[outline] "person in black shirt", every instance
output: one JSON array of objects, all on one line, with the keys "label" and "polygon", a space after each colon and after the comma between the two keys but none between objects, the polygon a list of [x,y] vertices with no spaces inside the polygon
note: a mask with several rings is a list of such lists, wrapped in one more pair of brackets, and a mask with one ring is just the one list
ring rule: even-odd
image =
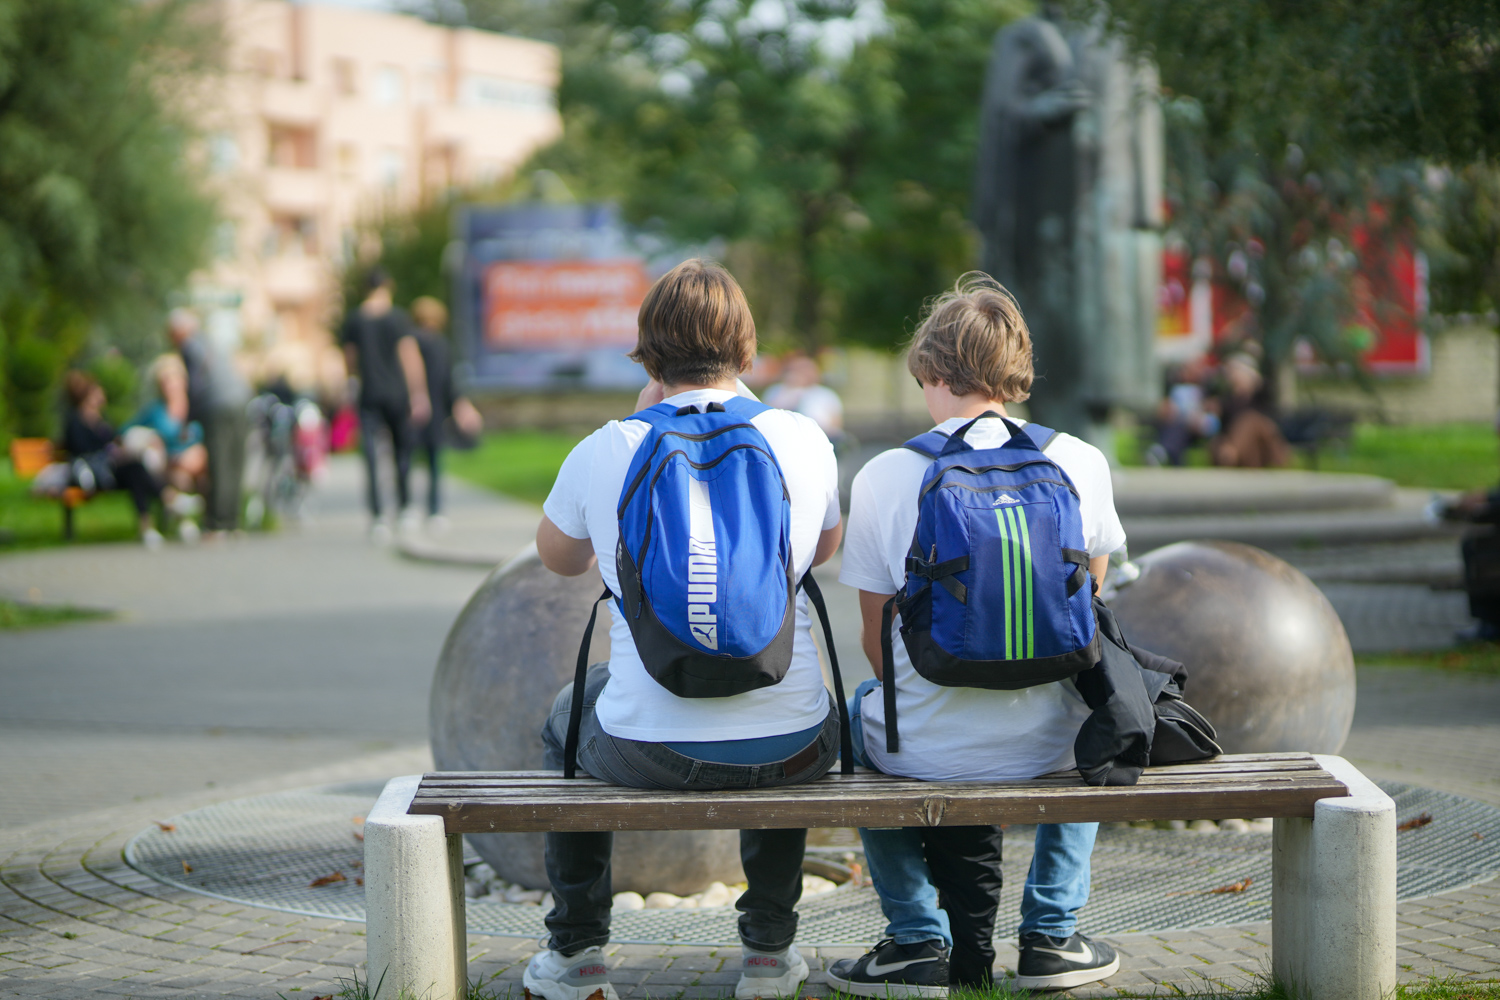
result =
[{"label": "person in black shirt", "polygon": [[406,313],[392,304],[392,281],[384,270],[376,267],[367,278],[367,296],[358,309],[348,313],[340,335],[350,373],[358,375],[361,442],[367,473],[367,501],[372,519],[371,534],[377,541],[388,537],[389,529],[383,522],[375,440],[383,426],[390,434],[395,458],[397,498],[402,528],[414,527],[414,512],[409,511],[409,478],[413,425],[425,425],[432,414],[422,357]]},{"label": "person in black shirt", "polygon": [[67,373],[64,380],[65,393],[69,405],[64,428],[63,445],[74,461],[84,463],[92,480],[92,492],[119,488],[128,492],[136,509],[141,540],[149,547],[160,546],[163,537],[152,526],[151,511],[153,502],[161,496],[161,487],[140,458],[129,455],[117,442],[115,430],[101,414],[107,397],[96,380],[83,372],[74,370]]},{"label": "person in black shirt", "polygon": [[451,418],[462,433],[474,438],[482,429],[482,418],[472,403],[458,393],[454,384],[450,345],[444,333],[448,320],[447,308],[438,300],[424,295],[412,302],[412,314],[416,324],[414,335],[418,343],[425,371],[431,410],[430,419],[416,431],[418,445],[425,451],[429,475],[428,500],[429,529],[442,530],[446,525],[441,510],[440,479],[440,453],[445,443],[446,421]]}]

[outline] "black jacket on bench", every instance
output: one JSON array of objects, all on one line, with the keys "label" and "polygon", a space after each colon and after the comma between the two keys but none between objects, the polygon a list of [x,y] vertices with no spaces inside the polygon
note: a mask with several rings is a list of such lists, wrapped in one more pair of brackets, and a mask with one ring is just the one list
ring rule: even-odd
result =
[{"label": "black jacket on bench", "polygon": [[1101,658],[1095,666],[1074,676],[1075,685],[1092,711],[1075,740],[1075,764],[1089,785],[1135,785],[1144,767],[1206,759],[1221,754],[1212,725],[1181,698],[1188,670],[1180,663],[1128,644],[1112,611],[1096,597],[1094,606],[1101,635]]}]

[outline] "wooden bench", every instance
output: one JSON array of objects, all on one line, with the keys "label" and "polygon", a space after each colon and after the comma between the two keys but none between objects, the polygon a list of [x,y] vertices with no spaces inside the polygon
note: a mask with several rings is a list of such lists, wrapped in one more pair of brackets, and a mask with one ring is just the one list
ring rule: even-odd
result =
[{"label": "wooden bench", "polygon": [[938,783],[896,778],[867,771],[784,788],[706,792],[674,792],[623,788],[584,778],[569,781],[553,771],[432,773],[392,779],[367,817],[364,829],[368,980],[390,998],[409,993],[430,1000],[462,1000],[467,976],[462,834],[487,832],[920,826],[1250,817],[1273,817],[1273,969],[1278,978],[1321,1000],[1373,1000],[1395,989],[1396,821],[1393,801],[1343,758],[1293,753],[1226,756],[1198,764],[1148,769],[1134,788],[1089,788],[1074,771],[1010,783]]}]

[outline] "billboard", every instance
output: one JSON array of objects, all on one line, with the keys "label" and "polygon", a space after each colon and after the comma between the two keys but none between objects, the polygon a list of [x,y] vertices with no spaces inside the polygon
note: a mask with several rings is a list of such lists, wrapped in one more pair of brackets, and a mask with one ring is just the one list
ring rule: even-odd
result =
[{"label": "billboard", "polygon": [[607,390],[633,390],[645,384],[645,372],[625,356],[636,344],[636,313],[652,281],[687,255],[627,231],[611,205],[536,205],[464,206],[454,220],[456,247],[463,257],[455,272],[458,327],[468,363],[467,383],[482,389],[542,390],[575,388]]}]

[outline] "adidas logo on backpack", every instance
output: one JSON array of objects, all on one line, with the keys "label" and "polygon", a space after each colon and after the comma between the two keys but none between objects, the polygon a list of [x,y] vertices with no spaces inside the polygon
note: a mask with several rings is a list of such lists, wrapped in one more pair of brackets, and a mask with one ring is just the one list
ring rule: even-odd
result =
[{"label": "adidas logo on backpack", "polygon": [[996,449],[974,449],[964,437],[979,419],[1003,417],[990,411],[948,435],[933,430],[904,445],[932,460],[919,493],[917,526],[907,561],[905,586],[885,605],[882,636],[886,743],[887,753],[899,752],[890,633],[894,610],[901,613],[900,633],[915,671],[934,684],[1011,691],[1058,681],[1092,667],[1101,655],[1077,491],[1065,472],[1043,453],[1056,433],[1032,423],[1023,428],[1006,419],[1012,437]]}]

